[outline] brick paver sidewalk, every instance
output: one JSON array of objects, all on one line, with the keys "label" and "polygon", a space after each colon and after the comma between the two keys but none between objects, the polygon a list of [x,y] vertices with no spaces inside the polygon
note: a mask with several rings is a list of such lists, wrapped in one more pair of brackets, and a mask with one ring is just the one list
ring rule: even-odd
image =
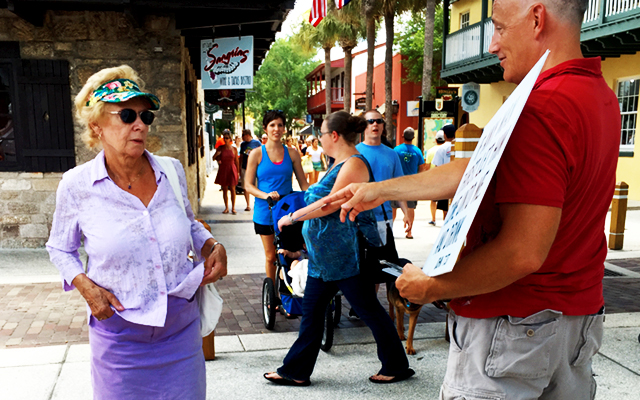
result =
[{"label": "brick paver sidewalk", "polygon": [[[59,283],[42,283],[25,285],[0,285],[0,348],[27,347],[71,343],[88,343],[88,334],[86,322],[86,306],[84,300],[77,291],[63,292]],[[274,331],[268,331],[262,323],[261,289],[264,274],[229,275],[216,285],[225,302],[221,318],[216,329],[216,335],[226,335],[277,332],[296,332],[299,327],[299,319],[286,319],[278,314]],[[640,312],[640,302],[636,301],[640,293],[640,278],[621,278],[604,278],[604,291],[607,313]],[[422,310],[418,322],[444,322],[446,313],[428,304]],[[342,317],[338,328],[342,329],[365,325],[360,321],[352,321],[347,318],[349,307],[347,300],[343,298]],[[609,261],[613,264],[640,273],[640,258]],[[388,307],[385,286],[381,285],[378,296],[384,307]]]}]

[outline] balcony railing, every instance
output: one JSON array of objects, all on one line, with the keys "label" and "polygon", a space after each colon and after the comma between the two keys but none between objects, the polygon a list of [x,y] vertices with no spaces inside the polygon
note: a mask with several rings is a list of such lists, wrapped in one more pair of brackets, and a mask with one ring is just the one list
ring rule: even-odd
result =
[{"label": "balcony railing", "polygon": [[[315,94],[307,98],[307,110],[312,110],[318,107],[325,107],[325,89],[319,91]],[[331,97],[332,107],[342,107],[344,103],[344,88],[331,88]]]},{"label": "balcony railing", "polygon": [[604,23],[608,22],[607,19],[616,19],[623,16],[628,12],[640,9],[640,0],[589,0],[587,10],[583,22],[583,26],[592,23]]},{"label": "balcony railing", "polygon": [[460,30],[448,36],[446,40],[446,52],[445,59],[447,65],[452,64],[466,60],[476,58],[480,56],[481,23],[476,23]]},{"label": "balcony railing", "polygon": [[[491,18],[487,18],[483,21],[469,26],[446,36],[445,43],[446,47],[444,65],[445,69],[467,62],[484,60],[485,58],[492,57],[489,53],[489,49],[494,28]],[[618,23],[623,20],[640,14],[640,0],[589,0],[582,27],[583,39],[593,39],[593,37],[585,37],[584,32],[589,31],[588,36],[598,35],[596,29],[609,23]]]}]

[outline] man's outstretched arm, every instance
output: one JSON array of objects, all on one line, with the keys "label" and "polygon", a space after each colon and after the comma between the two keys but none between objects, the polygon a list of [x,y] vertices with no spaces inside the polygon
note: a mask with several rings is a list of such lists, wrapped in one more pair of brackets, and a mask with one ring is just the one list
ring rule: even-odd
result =
[{"label": "man's outstretched arm", "polygon": [[433,168],[426,172],[374,183],[351,184],[332,195],[325,197],[325,204],[331,203],[342,204],[341,219],[343,222],[347,215],[353,221],[359,212],[375,208],[387,200],[436,200],[452,198],[458,187],[470,159],[460,159],[436,168]]}]

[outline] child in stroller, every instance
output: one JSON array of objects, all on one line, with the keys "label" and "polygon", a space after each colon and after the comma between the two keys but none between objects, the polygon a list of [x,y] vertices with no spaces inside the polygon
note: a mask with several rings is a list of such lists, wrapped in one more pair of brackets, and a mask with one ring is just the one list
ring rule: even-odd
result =
[{"label": "child in stroller", "polygon": [[[267,277],[263,282],[262,294],[263,320],[265,327],[270,330],[274,329],[276,320],[276,311],[279,310],[287,318],[296,318],[302,314],[302,297],[306,280],[306,256],[305,245],[302,233],[302,224],[296,224],[285,227],[280,231],[276,222],[283,216],[305,207],[304,192],[295,192],[281,198],[276,204],[270,198],[267,200],[271,209],[275,233],[274,243],[277,251],[276,264],[276,283]],[[328,351],[332,344],[334,327],[340,321],[341,305],[341,296],[339,292],[327,308],[322,347],[323,351]]]}]

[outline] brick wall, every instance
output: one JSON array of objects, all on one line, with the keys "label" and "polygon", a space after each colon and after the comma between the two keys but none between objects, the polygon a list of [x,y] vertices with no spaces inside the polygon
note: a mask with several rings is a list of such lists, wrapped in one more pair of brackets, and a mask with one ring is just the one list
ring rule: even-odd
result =
[{"label": "brick wall", "polygon": [[55,206],[56,190],[62,174],[58,173],[14,173],[0,172],[0,247],[7,248],[26,248],[43,247],[48,238]]},{"label": "brick wall", "polygon": [[[175,30],[173,16],[147,16],[140,20],[134,20],[123,13],[113,12],[85,12],[47,11],[43,27],[35,27],[5,9],[0,9],[0,41],[19,41],[21,57],[25,59],[64,59],[70,62],[70,76],[71,94],[74,98],[89,76],[103,68],[127,64],[134,68],[146,83],[146,89],[159,97],[162,105],[149,132],[147,149],[153,153],[175,157],[187,166],[187,150],[184,120],[185,91],[184,86],[185,70],[192,70],[180,32]],[[0,172],[0,247],[9,248],[43,246],[47,239],[55,206],[55,191],[62,174],[6,172]],[[95,157],[96,152],[86,149],[80,138],[81,127],[74,121],[76,162],[77,166]],[[192,205],[197,213],[198,199],[204,191],[204,179],[200,183],[201,193],[197,193],[195,163],[187,172],[190,190],[189,197]]]}]

